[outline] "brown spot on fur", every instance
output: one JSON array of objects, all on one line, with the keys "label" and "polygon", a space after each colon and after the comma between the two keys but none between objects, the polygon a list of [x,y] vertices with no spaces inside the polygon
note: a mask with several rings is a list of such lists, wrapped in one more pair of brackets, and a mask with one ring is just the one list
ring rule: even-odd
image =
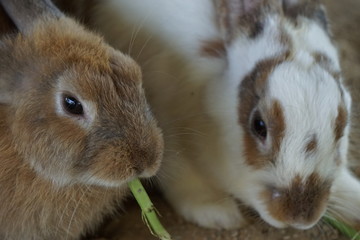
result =
[{"label": "brown spot on fur", "polygon": [[284,115],[282,107],[279,101],[275,100],[273,103],[271,108],[268,114],[269,118],[271,132],[272,138],[273,150],[272,154],[274,159],[277,156],[280,150],[281,143],[283,139],[285,132],[286,127]]},{"label": "brown spot on fur", "polygon": [[253,138],[254,137],[249,134],[245,134],[244,137],[244,153],[246,162],[251,166],[252,166],[257,169],[261,168],[267,165],[269,162],[268,158],[264,155],[260,153],[256,146],[256,144],[257,144]]},{"label": "brown spot on fur", "polygon": [[264,22],[263,24],[262,14],[259,12],[261,11],[255,11],[257,12],[251,14],[247,14],[243,16],[239,19],[239,25],[242,30],[248,34],[249,38],[255,38],[263,32]]},{"label": "brown spot on fur", "polygon": [[246,76],[239,87],[239,107],[238,111],[239,115],[239,122],[244,130],[244,145],[245,157],[248,164],[256,168],[260,168],[264,166],[274,159],[280,148],[280,145],[285,127],[285,122],[280,103],[276,101],[273,102],[269,110],[269,118],[266,124],[270,124],[270,128],[275,129],[270,133],[273,138],[274,146],[272,154],[262,154],[257,147],[256,138],[252,132],[250,120],[252,111],[257,107],[260,98],[265,96],[266,91],[267,79],[275,67],[285,61],[290,54],[286,53],[285,54],[277,58],[263,60],[257,64],[251,73]]},{"label": "brown spot on fur", "polygon": [[279,1],[273,1],[258,1],[258,3],[253,6],[253,8],[247,11],[245,9],[241,9],[243,14],[238,16],[237,27],[243,31],[243,32],[247,33],[250,38],[255,38],[263,32],[265,18],[270,14],[275,13],[280,14],[282,13],[281,8]]},{"label": "brown spot on fur", "polygon": [[343,136],[345,127],[346,127],[347,121],[347,111],[343,106],[339,106],[338,109],[338,114],[335,121],[335,126],[334,131],[335,137],[335,141],[337,141]]},{"label": "brown spot on fur", "polygon": [[338,70],[334,70],[333,65],[334,65],[332,61],[329,57],[322,53],[318,52],[315,52],[312,54],[314,58],[316,63],[318,64],[323,68],[336,80],[338,85],[340,85],[341,81],[341,74]]},{"label": "brown spot on fur", "polygon": [[318,143],[317,142],[317,141],[315,134],[307,144],[305,148],[305,152],[308,154],[313,153],[317,148]]},{"label": "brown spot on fur", "polygon": [[223,57],[226,53],[225,44],[223,40],[219,39],[214,39],[216,40],[210,40],[204,41],[200,50],[200,55],[207,57]]},{"label": "brown spot on fur", "polygon": [[[300,175],[295,176],[289,187],[280,189],[266,189],[261,195],[265,204],[267,204],[267,208],[271,216],[277,220],[289,224],[311,224],[319,218],[326,206],[327,200],[330,193],[331,182],[326,180],[321,179],[317,173],[313,173],[305,179],[299,176]],[[275,191],[276,195],[273,195]]]},{"label": "brown spot on fur", "polygon": [[213,1],[216,6],[217,12],[216,10],[217,15],[218,25],[223,34],[226,41],[227,42],[229,42],[233,33],[232,34],[233,29],[232,24],[230,20],[229,14],[230,6],[229,6],[227,1],[225,0],[221,0],[217,1]]},{"label": "brown spot on fur", "polygon": [[287,4],[285,0],[284,3],[284,10],[285,16],[292,20],[295,24],[298,24],[299,17],[305,17],[313,20],[319,23],[322,28],[330,35],[330,31],[328,26],[328,22],[325,11],[324,7],[320,4],[318,0],[304,0],[297,4]]},{"label": "brown spot on fur", "polygon": [[218,17],[217,17],[219,26],[225,38],[226,42],[231,42],[239,33],[243,34],[247,34],[251,38],[255,38],[263,32],[264,19],[269,13],[274,12],[281,13],[281,4],[277,1],[273,0],[265,1],[253,1],[251,7],[245,10],[245,4],[240,1],[228,1],[222,0],[220,1],[215,1]]}]

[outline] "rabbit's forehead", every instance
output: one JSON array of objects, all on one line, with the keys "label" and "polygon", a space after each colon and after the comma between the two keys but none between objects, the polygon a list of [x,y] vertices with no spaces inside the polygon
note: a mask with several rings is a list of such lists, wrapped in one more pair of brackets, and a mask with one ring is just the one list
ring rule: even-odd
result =
[{"label": "rabbit's forehead", "polygon": [[[58,79],[58,88],[62,90],[66,90],[71,93],[78,94],[81,98],[98,103],[99,100],[106,101],[108,100],[114,103],[121,100],[125,100],[128,98],[135,97],[140,94],[139,89],[134,82],[131,77],[119,74],[115,74],[111,71],[102,71],[98,69],[86,67],[82,64],[78,64],[69,69],[65,70]],[[137,100],[136,98],[131,100]]]},{"label": "rabbit's forehead", "polygon": [[299,65],[293,62],[286,62],[276,67],[268,79],[268,93],[266,98],[271,99],[277,99],[281,105],[287,128],[288,135],[302,136],[307,138],[316,134],[318,139],[332,139],[338,135],[337,129],[344,129],[345,119],[347,115],[340,80],[334,78],[331,74],[322,68],[316,65],[316,62],[312,63],[312,67],[299,67]]},{"label": "rabbit's forehead", "polygon": [[309,66],[302,66],[296,62],[291,61],[289,62],[285,62],[277,66],[270,75],[267,80],[267,84],[266,89],[268,97],[277,99],[282,103],[284,110],[292,116],[297,116],[301,119],[308,118],[313,120],[317,119],[323,122],[326,122],[328,118],[335,118],[339,106],[344,105],[343,92],[341,85],[340,79],[335,79],[332,74],[321,67],[315,62],[309,63]]}]

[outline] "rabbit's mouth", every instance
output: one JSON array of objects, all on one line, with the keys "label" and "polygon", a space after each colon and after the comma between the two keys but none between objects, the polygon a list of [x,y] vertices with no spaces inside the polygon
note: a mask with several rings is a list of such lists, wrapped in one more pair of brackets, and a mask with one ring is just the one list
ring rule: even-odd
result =
[{"label": "rabbit's mouth", "polygon": [[160,164],[160,161],[158,164],[144,170],[141,170],[133,168],[129,168],[126,174],[122,173],[118,173],[106,174],[97,174],[85,173],[81,179],[82,182],[89,185],[93,185],[105,187],[121,187],[126,186],[127,183],[132,180],[139,177],[140,178],[149,178],[154,176],[157,172],[159,168]]},{"label": "rabbit's mouth", "polygon": [[143,166],[139,167],[136,165],[132,165],[128,163],[118,165],[119,160],[114,160],[110,161],[114,164],[109,164],[108,166],[95,169],[92,173],[88,172],[84,173],[84,177],[82,179],[85,184],[95,185],[109,187],[120,187],[137,177],[144,178],[148,178],[152,177],[156,174],[160,167],[161,161],[160,157],[153,162],[144,168]]}]

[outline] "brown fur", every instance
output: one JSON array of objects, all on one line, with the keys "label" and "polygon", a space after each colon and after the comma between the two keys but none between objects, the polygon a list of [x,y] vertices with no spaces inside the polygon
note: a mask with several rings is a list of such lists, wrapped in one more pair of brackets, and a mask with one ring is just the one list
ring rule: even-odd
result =
[{"label": "brown fur", "polygon": [[318,142],[315,135],[313,136],[312,136],[311,140],[308,142],[305,148],[305,152],[309,154],[310,154],[316,151],[316,150],[318,146]]},{"label": "brown fur", "polygon": [[347,111],[344,106],[339,106],[338,109],[338,114],[335,121],[334,133],[335,137],[335,141],[338,141],[343,135],[344,134],[344,130],[347,124]]},{"label": "brown fur", "polygon": [[[147,176],[154,174],[159,167],[163,145],[161,133],[147,106],[141,84],[141,71],[134,61],[109,47],[100,37],[86,31],[69,18],[63,17],[59,19],[48,18],[39,20],[27,34],[4,39],[0,51],[3,56],[0,60],[0,80],[7,87],[0,91],[0,96],[6,89],[11,95],[11,99],[0,105],[0,163],[0,202],[0,239],[77,239],[100,224],[104,216],[114,212],[125,193],[126,181],[145,171]],[[95,116],[90,125],[80,124],[76,118],[65,116],[59,116],[55,109],[55,94],[64,87],[73,93],[80,94],[83,100],[94,103]],[[118,183],[117,187],[90,185],[90,176],[94,176],[102,181],[114,181]],[[59,178],[68,180],[64,184],[56,183]]]},{"label": "brown fur", "polygon": [[245,14],[241,15],[237,21],[238,29],[241,29],[241,31],[247,33],[247,35],[251,38],[255,38],[260,34],[263,32],[264,18],[270,13],[277,12],[281,13],[281,6],[279,2],[280,1],[267,0],[269,1],[259,1],[261,2],[257,4],[262,6],[257,6],[249,12],[245,12]]},{"label": "brown fur", "polygon": [[200,55],[207,57],[224,57],[224,56],[226,53],[225,44],[223,40],[219,39],[214,39],[216,40],[211,40],[205,41],[203,42],[202,47],[200,51]]},{"label": "brown fur", "polygon": [[265,120],[266,124],[271,126],[271,128],[275,130],[268,133],[273,139],[273,150],[271,154],[262,155],[257,148],[256,138],[253,134],[250,125],[249,127],[251,113],[259,104],[258,99],[266,94],[267,79],[275,67],[287,59],[288,54],[285,55],[278,58],[265,60],[258,63],[250,74],[246,76],[239,88],[239,122],[245,131],[244,136],[244,145],[245,157],[248,164],[256,168],[260,168],[266,165],[269,161],[273,161],[279,151],[281,140],[282,140],[285,128],[285,122],[282,109],[280,104],[277,100],[273,101],[270,108],[265,110],[268,114],[269,118]]},{"label": "brown fur", "polygon": [[341,80],[341,73],[337,71],[334,71],[332,65],[333,67],[333,64],[330,58],[323,54],[319,52],[312,53],[316,63],[318,64],[328,72],[337,82],[340,88]]},{"label": "brown fur", "polygon": [[221,30],[226,34],[225,41],[229,43],[233,39],[239,34],[246,34],[250,38],[255,38],[262,33],[263,29],[264,19],[268,14],[275,11],[277,12],[281,12],[281,4],[277,0],[260,1],[254,0],[253,7],[252,9],[244,9],[243,3],[240,1],[228,1],[221,0],[215,1],[218,17],[218,24]]},{"label": "brown fur", "polygon": [[318,0],[301,0],[303,1],[299,1],[299,3],[292,5],[285,4],[284,7],[284,12],[287,18],[291,20],[296,24],[298,24],[299,17],[305,17],[315,21],[327,32],[330,34],[329,26],[325,11],[325,10]]},{"label": "brown fur", "polygon": [[274,157],[277,156],[280,151],[280,147],[284,136],[285,134],[286,125],[285,120],[283,109],[280,102],[276,100],[273,103],[271,108],[268,114],[269,118],[269,122],[271,123],[270,129],[271,128],[273,150],[272,154]]},{"label": "brown fur", "polygon": [[[267,203],[267,209],[271,215],[273,217],[279,221],[289,223],[297,223],[308,224],[313,222],[320,217],[323,211],[330,193],[330,189],[331,183],[322,179],[317,173],[313,173],[305,179],[303,179],[299,176],[294,177],[293,181],[288,188],[278,189],[271,189],[265,190],[262,194],[263,201]],[[277,191],[281,194],[277,197],[273,197],[273,191]]]}]

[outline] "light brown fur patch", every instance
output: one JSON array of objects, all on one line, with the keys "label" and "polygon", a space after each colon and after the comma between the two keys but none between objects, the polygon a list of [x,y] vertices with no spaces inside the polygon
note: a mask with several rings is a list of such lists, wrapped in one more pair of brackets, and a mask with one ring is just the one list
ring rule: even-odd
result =
[{"label": "light brown fur patch", "polygon": [[316,63],[318,64],[328,72],[336,81],[339,86],[341,83],[341,74],[339,71],[335,71],[333,68],[333,64],[332,60],[329,57],[322,53],[318,52],[315,52],[312,54],[314,58]]},{"label": "light brown fur patch", "polygon": [[268,14],[276,12],[277,13],[282,13],[281,8],[281,4],[277,1],[273,0],[265,1],[254,0],[251,5],[247,10],[244,3],[240,1],[231,1],[221,0],[219,1],[215,1],[218,17],[218,24],[224,36],[224,38],[227,43],[232,41],[239,34],[245,34],[251,38],[255,38],[263,32],[264,19]]},{"label": "light brown fur patch", "polygon": [[308,154],[315,152],[317,148],[318,144],[317,140],[315,134],[307,144],[305,148],[305,152]]},{"label": "light brown fur patch", "polygon": [[346,127],[347,123],[347,111],[343,106],[339,106],[338,109],[338,114],[335,121],[334,133],[335,135],[335,141],[337,141],[343,136],[345,127]]},{"label": "light brown fur patch", "polygon": [[278,196],[273,198],[273,189],[267,189],[262,194],[263,201],[267,204],[267,208],[272,217],[282,222],[289,224],[310,224],[318,219],[325,208],[330,191],[331,182],[321,179],[317,173],[312,173],[307,179],[303,179],[299,175],[295,176],[293,180],[288,188],[278,189],[276,190],[281,194]]},{"label": "light brown fur patch", "polygon": [[285,132],[286,127],[284,114],[283,109],[279,101],[275,100],[274,101],[270,110],[268,114],[270,123],[271,125],[271,132],[273,148],[273,152],[272,153],[274,159],[278,154],[280,150],[281,143],[283,139]]},{"label": "light brown fur patch", "polygon": [[325,11],[323,7],[318,0],[302,0],[297,2],[299,3],[295,4],[287,4],[285,0],[284,3],[284,12],[286,17],[291,20],[296,24],[298,24],[299,18],[300,17],[305,17],[315,21],[318,22],[321,27],[329,34],[330,34],[330,30],[329,30],[327,17]]},{"label": "light brown fur patch", "polygon": [[224,57],[226,54],[225,44],[223,40],[219,39],[214,39],[216,40],[210,40],[204,41],[200,50],[200,54],[201,56],[210,57]]}]

